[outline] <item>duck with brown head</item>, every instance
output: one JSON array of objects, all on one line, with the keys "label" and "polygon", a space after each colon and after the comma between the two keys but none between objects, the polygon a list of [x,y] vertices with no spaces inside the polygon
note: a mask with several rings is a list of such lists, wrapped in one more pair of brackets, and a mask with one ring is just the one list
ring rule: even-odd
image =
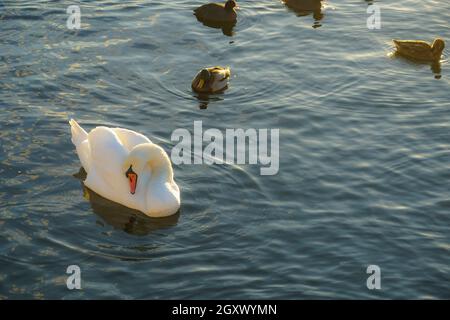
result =
[{"label": "duck with brown head", "polygon": [[222,92],[226,90],[228,86],[229,79],[231,75],[230,68],[226,67],[214,66],[216,67],[205,68],[200,71],[194,78],[191,85],[193,90],[198,93],[207,93],[209,94]]},{"label": "duck with brown head", "polygon": [[419,61],[436,62],[440,60],[445,47],[445,43],[443,39],[438,38],[433,41],[431,45],[428,43],[423,41],[409,40],[393,40],[396,47],[397,53],[407,58]]},{"label": "duck with brown head", "polygon": [[445,43],[443,39],[439,38],[435,39],[432,45],[432,49],[435,59],[440,59],[445,48]]},{"label": "duck with brown head", "polygon": [[228,0],[225,4],[215,3],[209,3],[201,6],[194,10],[194,14],[198,19],[210,22],[221,23],[231,23],[237,21],[237,15],[236,10],[239,9],[235,0]]}]

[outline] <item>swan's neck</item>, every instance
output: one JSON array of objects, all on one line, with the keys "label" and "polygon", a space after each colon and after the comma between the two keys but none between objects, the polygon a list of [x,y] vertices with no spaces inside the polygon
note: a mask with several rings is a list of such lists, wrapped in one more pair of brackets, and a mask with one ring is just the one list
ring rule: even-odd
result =
[{"label": "swan's neck", "polygon": [[163,161],[158,160],[158,161],[149,162],[152,174],[150,181],[150,183],[156,182],[157,181],[168,182],[172,182],[173,180],[173,172],[169,162]]},{"label": "swan's neck", "polygon": [[173,182],[173,172],[170,160],[164,150],[160,147],[154,144],[148,144],[145,149],[146,149],[145,156],[147,165],[151,168],[151,176],[150,183],[159,182]]}]

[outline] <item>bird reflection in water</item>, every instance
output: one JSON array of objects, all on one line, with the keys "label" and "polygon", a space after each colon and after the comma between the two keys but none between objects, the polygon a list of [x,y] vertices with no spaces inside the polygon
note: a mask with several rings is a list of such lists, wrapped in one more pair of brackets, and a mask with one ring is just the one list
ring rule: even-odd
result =
[{"label": "bird reflection in water", "polygon": [[440,79],[442,77],[441,72],[441,64],[438,60],[438,62],[431,63],[431,69],[434,75],[435,79]]},{"label": "bird reflection in water", "polygon": [[236,24],[236,21],[232,22],[219,22],[211,21],[203,19],[196,17],[199,22],[208,27],[217,29],[221,29],[223,34],[227,36],[231,37],[235,34],[234,32],[234,28]]},{"label": "bird reflection in water", "polygon": [[409,63],[420,66],[421,65],[429,65],[435,79],[441,79],[442,77],[442,73],[441,62],[439,61],[430,62],[426,62],[405,57],[397,52],[392,52],[387,55],[391,57],[392,58],[397,58],[402,59],[409,62]]},{"label": "bird reflection in water", "polygon": [[307,16],[312,14],[315,21],[312,27],[317,28],[321,26],[320,21],[323,19],[324,15],[322,11],[322,0],[282,0],[283,3],[291,10],[297,14],[297,16]]},{"label": "bird reflection in water", "polygon": [[197,98],[199,105],[199,109],[207,109],[210,102],[221,101],[223,100],[222,96],[224,92],[226,89],[225,90],[218,92],[210,94],[208,93],[203,93],[193,92],[195,98]]},{"label": "bird reflection in water", "polygon": [[137,210],[134,210],[109,200],[103,197],[86,187],[83,182],[86,177],[86,173],[84,169],[80,168],[79,172],[73,175],[76,178],[80,180],[83,190],[83,197],[88,200],[95,214],[96,214],[106,223],[117,229],[122,230],[130,234],[143,236],[160,229],[168,228],[177,225],[180,213],[178,212],[171,216],[160,218],[153,218],[149,217]]}]

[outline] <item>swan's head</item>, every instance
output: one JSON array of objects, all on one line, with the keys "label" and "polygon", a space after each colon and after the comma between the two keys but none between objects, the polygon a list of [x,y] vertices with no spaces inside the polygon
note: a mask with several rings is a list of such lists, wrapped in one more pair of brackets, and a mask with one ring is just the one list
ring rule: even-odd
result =
[{"label": "swan's head", "polygon": [[158,145],[150,143],[144,143],[136,146],[132,149],[123,164],[122,169],[125,175],[128,180],[131,194],[135,194],[138,184],[138,177],[146,170],[151,170],[153,175],[165,174],[165,178],[169,180],[173,180],[173,174],[169,158],[164,150]]},{"label": "swan's head", "polygon": [[435,39],[432,45],[432,48],[433,54],[440,57],[445,47],[445,43],[443,39],[440,38],[436,38],[438,39]]}]

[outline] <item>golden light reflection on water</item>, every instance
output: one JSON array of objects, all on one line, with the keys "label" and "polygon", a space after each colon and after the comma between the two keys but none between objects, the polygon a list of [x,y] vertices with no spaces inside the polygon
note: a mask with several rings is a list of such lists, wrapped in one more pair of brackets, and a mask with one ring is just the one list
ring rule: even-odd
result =
[{"label": "golden light reflection on water", "polygon": [[[447,291],[441,280],[450,244],[444,223],[450,204],[448,200],[448,96],[447,57],[439,63],[444,76],[438,82],[431,77],[440,69],[394,57],[391,38],[418,38],[447,37],[448,8],[414,0],[410,3],[374,1],[322,1],[320,12],[314,9],[299,17],[279,1],[245,2],[231,38],[194,20],[188,2],[171,4],[136,1],[136,9],[130,10],[130,2],[110,1],[105,5],[83,3],[82,29],[78,32],[66,31],[64,10],[42,16],[43,6],[31,1],[14,13],[14,19],[2,19],[4,45],[0,70],[0,95],[5,106],[1,119],[0,168],[3,190],[0,203],[1,257],[0,298],[60,298],[67,276],[59,263],[87,260],[89,268],[102,271],[90,279],[96,284],[79,293],[81,298],[104,298],[107,279],[123,274],[107,297],[181,297],[191,294],[203,298],[224,298],[225,287],[232,278],[250,290],[244,298],[288,297],[294,292],[329,298],[368,298],[356,287],[357,277],[335,282],[341,275],[322,271],[323,281],[317,282],[317,254],[326,257],[323,263],[332,263],[342,255],[354,261],[370,256],[406,275],[402,290],[383,290],[383,298],[446,297]],[[79,164],[66,123],[70,117],[77,117],[92,127],[102,124],[133,128],[154,136],[169,147],[171,130],[180,127],[191,129],[193,119],[201,119],[211,127],[282,127],[282,164],[279,176],[262,178],[245,166],[175,167],[184,195],[183,220],[171,219],[162,223],[96,195],[70,176]],[[237,74],[230,83],[232,87],[223,96],[194,97],[189,88],[191,78],[200,67],[217,64],[230,64]],[[366,30],[366,8],[370,3],[383,5],[382,31]],[[255,283],[255,269],[276,275]],[[281,267],[293,270],[286,279],[276,276]],[[301,234],[301,256],[291,241]],[[402,262],[422,255],[412,269]],[[150,285],[139,290],[130,279]],[[297,285],[311,279],[315,283],[303,289]],[[427,274],[427,286],[416,287],[423,282],[423,269]],[[402,246],[393,246],[389,239],[400,239]],[[155,283],[161,286],[155,294]]]}]

